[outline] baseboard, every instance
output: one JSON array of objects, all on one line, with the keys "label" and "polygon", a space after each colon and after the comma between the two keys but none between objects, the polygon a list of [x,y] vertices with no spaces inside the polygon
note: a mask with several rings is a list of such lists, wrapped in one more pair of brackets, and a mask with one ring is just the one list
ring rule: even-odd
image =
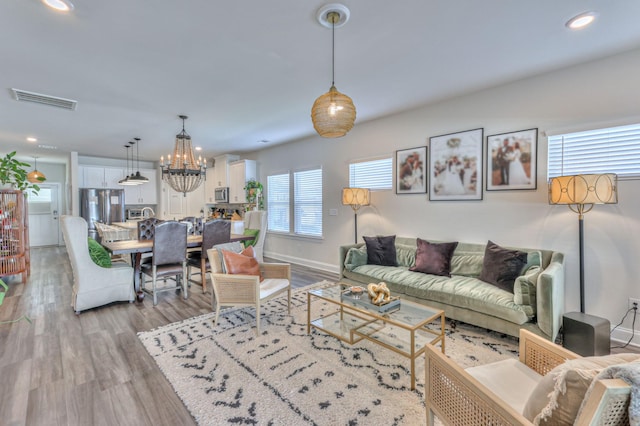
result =
[{"label": "baseboard", "polygon": [[[614,330],[611,335],[612,346],[619,346],[625,344],[631,337],[633,333],[632,329],[621,328],[619,327]],[[640,331],[636,330],[634,335],[629,345],[635,348],[640,349]]]},{"label": "baseboard", "polygon": [[269,252],[265,252],[262,254],[266,257],[289,263],[297,264],[311,268],[333,273],[339,273],[340,271],[338,267],[332,264],[321,262],[314,261],[309,259],[292,256],[284,255],[277,253]]}]

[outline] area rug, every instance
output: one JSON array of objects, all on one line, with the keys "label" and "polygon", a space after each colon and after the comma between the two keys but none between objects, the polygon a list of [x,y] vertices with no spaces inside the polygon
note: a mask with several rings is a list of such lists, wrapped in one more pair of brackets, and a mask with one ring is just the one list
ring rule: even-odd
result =
[{"label": "area rug", "polygon": [[[199,425],[234,424],[287,425],[418,425],[426,423],[424,397],[424,356],[416,361],[416,390],[410,390],[410,363],[408,359],[368,341],[350,345],[313,329],[307,334],[307,292],[310,288],[330,284],[324,282],[293,291],[291,315],[286,312],[286,296],[271,300],[262,310],[260,337],[255,333],[255,308],[232,308],[222,311],[218,325],[213,324],[214,313],[207,314],[138,334],[140,339]],[[517,356],[517,339],[463,324],[453,328],[448,322],[446,334],[446,354],[463,367],[471,366]],[[335,311],[335,305],[323,302],[314,302],[313,314]]]}]

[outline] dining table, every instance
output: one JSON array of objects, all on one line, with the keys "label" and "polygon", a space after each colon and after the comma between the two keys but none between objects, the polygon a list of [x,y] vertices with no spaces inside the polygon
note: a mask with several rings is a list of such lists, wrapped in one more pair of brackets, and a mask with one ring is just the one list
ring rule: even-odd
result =
[{"label": "dining table", "polygon": [[[149,253],[153,251],[153,240],[133,240],[122,240],[102,243],[106,250],[113,255],[131,255],[132,265],[134,269],[132,280],[136,294],[136,300],[141,303],[144,298],[144,294],[141,288],[140,276],[142,256],[145,253]],[[198,248],[202,246],[202,235],[189,235],[187,238],[187,248]],[[228,242],[243,241],[253,240],[256,236],[236,234],[230,234],[230,238]]]}]

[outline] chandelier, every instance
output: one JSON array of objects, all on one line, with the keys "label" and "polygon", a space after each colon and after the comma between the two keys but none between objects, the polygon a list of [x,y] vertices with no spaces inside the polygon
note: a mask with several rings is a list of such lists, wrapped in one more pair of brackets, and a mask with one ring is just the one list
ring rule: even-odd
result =
[{"label": "chandelier", "polygon": [[35,162],[34,169],[34,170],[28,173],[27,176],[27,180],[32,183],[40,183],[45,181],[46,179],[45,175],[41,172],[37,170],[37,158],[39,157],[33,157]]},{"label": "chandelier", "polygon": [[311,116],[314,128],[319,135],[323,137],[330,138],[342,137],[352,129],[356,116],[356,110],[351,98],[337,90],[334,83],[335,69],[335,28],[344,25],[349,18],[349,10],[346,6],[339,4],[331,4],[321,8],[318,12],[318,19],[321,24],[332,29],[332,83],[329,91],[316,99],[312,107]]},{"label": "chandelier", "polygon": [[201,157],[196,161],[193,151],[191,138],[186,132],[184,126],[184,122],[188,117],[184,115],[178,115],[183,122],[183,126],[182,130],[176,137],[174,150],[172,155],[168,155],[166,164],[163,155],[160,160],[160,165],[162,172],[162,178],[177,192],[182,192],[186,198],[186,192],[191,192],[198,188],[206,178],[206,158],[203,162]]}]

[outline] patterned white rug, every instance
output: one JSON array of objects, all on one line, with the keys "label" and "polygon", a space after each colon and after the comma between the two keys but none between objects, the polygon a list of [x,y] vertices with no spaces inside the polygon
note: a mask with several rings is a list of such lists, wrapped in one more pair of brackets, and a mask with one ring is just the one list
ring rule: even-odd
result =
[{"label": "patterned white rug", "polygon": [[[368,341],[362,341],[352,346],[312,329],[310,336],[306,334],[307,306],[307,287],[293,292],[291,316],[286,311],[286,296],[274,299],[263,308],[260,337],[255,335],[255,310],[251,308],[232,308],[222,312],[219,325],[213,326],[213,314],[207,314],[138,334],[141,341],[198,423],[204,425],[233,424],[288,425],[418,425],[426,423],[424,400],[424,356],[416,362],[416,390],[410,391],[409,360]],[[465,367],[517,356],[517,339],[463,324],[453,330],[447,325],[446,354]],[[319,310],[336,308],[323,305],[314,308],[314,315]],[[313,286],[329,284],[325,282]]]}]

